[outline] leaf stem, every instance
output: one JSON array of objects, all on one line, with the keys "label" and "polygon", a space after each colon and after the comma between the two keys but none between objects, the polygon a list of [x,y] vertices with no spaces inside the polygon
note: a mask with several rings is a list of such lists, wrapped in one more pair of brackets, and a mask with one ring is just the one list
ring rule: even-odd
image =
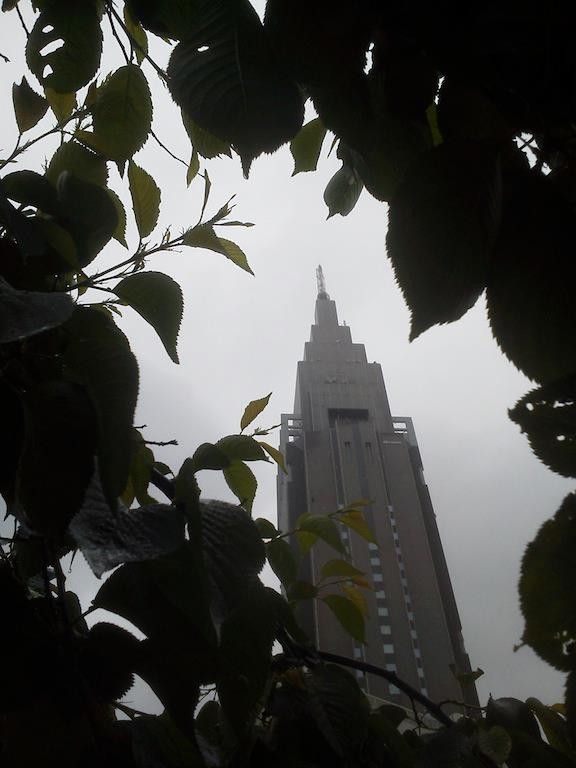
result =
[{"label": "leaf stem", "polygon": [[107,5],[108,9],[129,39],[132,45],[140,51],[145,59],[149,62],[163,82],[167,84],[167,78],[166,74],[149,55],[145,49],[140,44],[132,35],[123,20],[113,6],[111,0],[108,0]]}]

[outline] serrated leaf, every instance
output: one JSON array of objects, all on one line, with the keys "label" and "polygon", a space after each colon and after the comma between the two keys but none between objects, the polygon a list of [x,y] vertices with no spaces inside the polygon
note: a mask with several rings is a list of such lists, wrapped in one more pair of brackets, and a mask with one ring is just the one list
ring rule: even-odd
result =
[{"label": "serrated leaf", "polygon": [[134,42],[133,46],[138,64],[141,64],[148,52],[148,41],[146,33],[140,23],[134,19],[127,4],[125,4],[123,12],[124,20],[127,29],[130,36]]},{"label": "serrated leaf", "polygon": [[361,510],[353,509],[338,516],[339,520],[348,527],[353,530],[365,540],[372,543],[377,543],[377,541],[374,534],[366,522],[364,514]]},{"label": "serrated leaf", "polygon": [[12,87],[12,96],[16,121],[20,133],[23,133],[32,128],[39,122],[46,113],[49,105],[46,99],[31,88],[24,76],[19,84],[14,83]]},{"label": "serrated leaf", "polygon": [[278,534],[276,527],[268,520],[264,518],[258,518],[254,520],[254,521],[262,538],[266,538],[270,539],[275,538]]},{"label": "serrated leaf", "polygon": [[98,477],[96,476],[88,488],[81,509],[71,522],[69,530],[95,575],[99,578],[107,571],[123,563],[150,560],[176,550],[185,542],[184,527],[184,517],[176,507],[166,504],[153,503],[131,510],[124,508],[112,511],[104,496]]},{"label": "serrated leaf", "polygon": [[69,295],[60,293],[21,291],[16,290],[9,285],[4,278],[0,277],[0,343],[5,344],[23,339],[61,325],[69,319],[74,311],[74,305]]},{"label": "serrated leaf", "polygon": [[7,174],[2,178],[1,185],[4,192],[8,198],[24,205],[36,208],[47,214],[58,216],[61,212],[60,206],[55,188],[45,177],[30,170],[23,170]]},{"label": "serrated leaf", "polygon": [[45,174],[47,178],[55,187],[61,173],[68,171],[80,180],[92,183],[101,186],[105,186],[108,178],[107,162],[101,157],[82,146],[74,140],[69,140],[61,144],[52,157]]},{"label": "serrated leaf", "polygon": [[254,461],[266,460],[266,456],[260,444],[253,438],[246,435],[238,434],[236,435],[230,435],[220,439],[215,445],[231,460]]},{"label": "serrated leaf", "polygon": [[189,117],[199,126],[235,147],[241,156],[246,176],[252,159],[262,152],[272,152],[296,134],[304,120],[303,99],[296,83],[289,80],[279,65],[257,14],[248,2],[240,2],[233,6],[224,2],[217,2],[197,8],[184,40],[173,51],[168,68],[169,87],[175,100]]},{"label": "serrated leaf", "polygon": [[341,584],[340,587],[347,598],[353,602],[364,617],[368,618],[370,614],[367,601],[363,593],[355,586],[351,584]]},{"label": "serrated leaf", "polygon": [[363,184],[359,176],[353,169],[344,164],[334,175],[329,182],[324,192],[324,201],[328,207],[328,219],[338,213],[342,216],[347,216],[354,208],[358,200],[363,188]]},{"label": "serrated leaf", "polygon": [[198,173],[200,168],[198,154],[194,148],[188,167],[186,177],[186,181],[188,187],[192,181]]},{"label": "serrated leaf", "polygon": [[412,316],[410,339],[414,339],[433,324],[452,322],[460,318],[476,301],[486,286],[489,257],[499,229],[502,200],[499,156],[496,150],[476,142],[455,140],[443,144],[419,156],[410,167],[398,188],[390,205],[387,249],[396,277]]},{"label": "serrated leaf", "polygon": [[251,401],[246,407],[240,422],[241,431],[242,431],[253,422],[256,417],[267,407],[272,393],[269,393],[268,395],[262,398]]},{"label": "serrated leaf", "polygon": [[98,89],[96,101],[92,107],[93,123],[93,132],[82,131],[78,133],[78,137],[109,158],[121,164],[131,158],[144,144],[150,133],[152,117],[152,104],[149,86],[140,68],[135,65],[126,65],[114,71]]},{"label": "serrated leaf", "polygon": [[196,450],[191,461],[195,472],[206,469],[211,470],[222,470],[229,466],[230,460],[228,456],[214,444],[206,443],[202,443]]},{"label": "serrated leaf", "polygon": [[230,157],[232,156],[230,145],[197,125],[186,113],[182,112],[182,119],[184,127],[193,147],[194,153],[198,154],[206,159],[212,159],[224,155]]},{"label": "serrated leaf", "polygon": [[183,243],[187,246],[205,248],[211,250],[226,256],[238,266],[253,275],[253,273],[248,263],[245,255],[237,245],[226,239],[218,237],[211,226],[207,225],[199,225],[185,232],[183,239]]},{"label": "serrated leaf", "polygon": [[130,159],[128,166],[128,175],[129,185],[138,232],[141,238],[147,237],[154,229],[158,220],[161,196],[160,190],[151,176]]},{"label": "serrated leaf", "polygon": [[126,227],[127,223],[126,216],[126,212],[123,204],[118,195],[112,189],[106,189],[107,193],[114,204],[117,216],[117,225],[112,237],[124,247],[128,249],[128,244],[126,240]]},{"label": "serrated leaf", "polygon": [[345,631],[353,638],[359,642],[365,643],[365,624],[363,615],[355,603],[346,597],[339,595],[333,594],[320,598],[330,609]]},{"label": "serrated leaf", "polygon": [[66,123],[73,113],[77,106],[76,92],[68,93],[60,93],[46,86],[44,90],[46,98],[56,118],[59,125],[62,126]]},{"label": "serrated leaf", "polygon": [[278,538],[270,542],[266,546],[266,554],[270,566],[283,585],[287,586],[296,580],[298,568],[295,556],[291,546],[283,539]]},{"label": "serrated leaf", "polygon": [[340,553],[344,554],[345,551],[337,525],[331,519],[326,516],[318,515],[303,515],[298,522],[298,527],[300,530],[312,533],[323,540]]},{"label": "serrated leaf", "polygon": [[[28,38],[26,49],[26,62],[43,86],[54,89],[58,93],[74,93],[89,82],[97,72],[100,62],[102,46],[102,33],[100,27],[100,20],[94,3],[74,3],[72,4],[50,4],[45,7],[37,18]],[[46,49],[49,45],[62,40],[62,45],[46,53]]]},{"label": "serrated leaf", "polygon": [[83,307],[76,307],[74,314],[65,327],[69,337],[63,356],[63,361],[70,375],[81,382],[86,388],[95,407],[99,424],[99,438],[98,451],[100,475],[105,497],[112,507],[125,487],[129,473],[132,438],[132,423],[138,391],[138,366],[125,336],[116,326],[110,316],[95,309]]},{"label": "serrated leaf", "polygon": [[174,280],[167,275],[157,272],[138,272],[125,278],[116,285],[114,289],[115,294],[139,313],[155,330],[162,342],[169,356],[175,363],[179,363],[177,351],[177,339],[183,312],[183,300],[181,288]]},{"label": "serrated leaf", "polygon": [[311,121],[302,127],[299,132],[290,143],[290,150],[294,159],[295,165],[294,170],[292,175],[302,172],[315,171],[316,169],[322,146],[326,133],[326,129],[319,117]]},{"label": "serrated leaf", "polygon": [[512,747],[512,739],[505,729],[499,726],[494,726],[488,729],[479,728],[477,736],[479,748],[481,752],[498,765],[502,765],[509,757]]},{"label": "serrated leaf", "polygon": [[322,579],[326,579],[336,577],[352,578],[357,576],[363,577],[365,574],[346,561],[339,559],[332,559],[324,563],[321,568],[320,575]]},{"label": "serrated leaf", "polygon": [[224,477],[229,488],[237,497],[241,505],[250,513],[257,489],[257,481],[255,476],[251,469],[241,460],[233,460],[224,470]]},{"label": "serrated leaf", "polygon": [[573,586],[576,579],[576,565],[573,555],[576,544],[576,494],[569,494],[553,518],[542,525],[535,538],[528,546],[523,557],[519,587],[520,604],[525,623],[523,639],[539,656],[558,669],[569,671],[572,667],[570,646],[576,639],[576,609]]},{"label": "serrated leaf", "polygon": [[274,447],[262,441],[259,441],[260,444],[282,470],[286,475],[287,473],[284,457],[281,451]]}]

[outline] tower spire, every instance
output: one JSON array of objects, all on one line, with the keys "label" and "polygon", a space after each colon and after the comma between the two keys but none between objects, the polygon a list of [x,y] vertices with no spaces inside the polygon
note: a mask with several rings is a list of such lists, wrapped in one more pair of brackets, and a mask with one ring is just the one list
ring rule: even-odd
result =
[{"label": "tower spire", "polygon": [[322,267],[321,265],[318,265],[316,272],[317,286],[318,294],[318,298],[325,299],[329,299],[329,296],[326,290],[325,280]]}]

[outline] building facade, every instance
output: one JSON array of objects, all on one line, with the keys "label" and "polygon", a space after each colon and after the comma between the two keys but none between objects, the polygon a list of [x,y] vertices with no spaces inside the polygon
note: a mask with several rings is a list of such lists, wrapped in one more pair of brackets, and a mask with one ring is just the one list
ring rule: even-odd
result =
[{"label": "building facade", "polygon": [[[305,344],[304,358],[298,365],[294,413],[282,415],[281,446],[288,470],[278,475],[278,524],[283,531],[293,529],[301,513],[328,514],[360,498],[370,502],[362,509],[378,543],[369,543],[342,525],[341,534],[352,564],[364,572],[374,589],[366,592],[370,614],[366,628],[366,645],[357,644],[341,627],[329,608],[318,599],[301,604],[300,622],[318,648],[368,662],[391,671],[435,701],[455,700],[478,704],[474,685],[461,687],[450,666],[464,673],[471,670],[461,634],[461,626],[411,418],[392,416],[380,364],[368,363],[364,345],[353,342],[349,327],[339,324],[335,302],[326,293],[319,267],[319,288],[310,341]],[[302,578],[317,584],[322,564],[338,555],[327,545],[319,541],[301,563]],[[356,673],[367,693],[405,705],[409,702],[399,690],[380,677]]]}]

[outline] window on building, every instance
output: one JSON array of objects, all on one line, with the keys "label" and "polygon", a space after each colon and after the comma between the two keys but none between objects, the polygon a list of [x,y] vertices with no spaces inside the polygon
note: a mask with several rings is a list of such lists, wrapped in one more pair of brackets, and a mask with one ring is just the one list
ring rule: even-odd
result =
[{"label": "window on building", "polygon": [[385,591],[381,590],[378,590],[376,593],[376,598],[379,599],[385,599],[386,597]]},{"label": "window on building", "polygon": [[374,573],[373,576],[373,581],[376,582],[381,582],[383,581],[383,577],[382,574],[376,573]]},{"label": "window on building", "polygon": [[349,448],[351,447],[351,443],[348,441],[344,441],[344,444],[345,448]]},{"label": "window on building", "polygon": [[397,668],[396,664],[392,663],[387,663],[385,666],[386,671],[397,672]]},{"label": "window on building", "polygon": [[381,616],[388,616],[389,614],[388,608],[386,607],[378,607],[377,610],[378,615]]},{"label": "window on building", "polygon": [[391,627],[388,625],[382,625],[381,624],[380,629],[381,634],[386,635],[391,635]]},{"label": "window on building", "polygon": [[378,567],[381,563],[380,558],[376,556],[377,557],[371,557],[370,560],[370,564],[373,565],[378,565]]},{"label": "window on building", "polygon": [[383,645],[383,650],[384,654],[389,655],[395,654],[394,653],[394,645],[390,643],[386,643],[384,644]]}]

